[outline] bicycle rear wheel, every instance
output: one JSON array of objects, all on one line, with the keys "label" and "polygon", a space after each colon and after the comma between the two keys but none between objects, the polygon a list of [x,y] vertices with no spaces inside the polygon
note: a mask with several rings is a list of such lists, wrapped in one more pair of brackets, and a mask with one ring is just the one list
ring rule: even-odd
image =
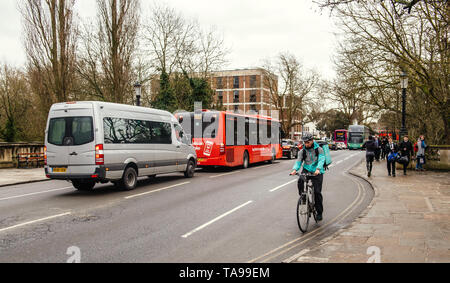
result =
[{"label": "bicycle rear wheel", "polygon": [[301,232],[306,233],[308,226],[309,222],[310,208],[308,197],[307,198],[306,194],[302,194],[298,202],[297,209],[297,220],[299,228]]}]

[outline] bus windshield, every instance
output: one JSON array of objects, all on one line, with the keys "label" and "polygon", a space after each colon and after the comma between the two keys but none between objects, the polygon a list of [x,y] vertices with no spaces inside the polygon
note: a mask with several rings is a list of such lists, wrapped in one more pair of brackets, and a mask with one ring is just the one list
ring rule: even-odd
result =
[{"label": "bus windshield", "polygon": [[356,144],[363,143],[363,137],[362,133],[350,133],[350,135],[349,139],[350,143],[354,143]]}]

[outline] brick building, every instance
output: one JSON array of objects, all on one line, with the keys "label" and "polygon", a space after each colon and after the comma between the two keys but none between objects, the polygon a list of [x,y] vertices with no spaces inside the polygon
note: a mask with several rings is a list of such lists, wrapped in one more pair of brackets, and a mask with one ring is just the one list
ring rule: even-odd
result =
[{"label": "brick building", "polygon": [[263,69],[244,69],[240,70],[232,70],[213,72],[211,78],[211,86],[215,93],[214,100],[216,104],[223,107],[223,110],[234,111],[244,113],[252,111],[260,113],[264,110],[266,115],[270,115],[270,111],[275,109],[271,101],[269,88],[265,81],[266,71]]}]

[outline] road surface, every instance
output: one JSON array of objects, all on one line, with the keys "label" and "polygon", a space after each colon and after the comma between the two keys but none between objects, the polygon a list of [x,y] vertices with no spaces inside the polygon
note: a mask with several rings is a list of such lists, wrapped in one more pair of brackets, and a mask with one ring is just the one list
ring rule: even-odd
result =
[{"label": "road surface", "polygon": [[296,185],[297,177],[288,176],[295,161],[285,159],[279,160],[272,164],[256,164],[245,170],[224,168],[211,170],[199,170],[194,179],[187,179],[181,174],[170,174],[151,179],[143,178],[135,191],[118,191],[111,185],[98,185],[93,192],[78,192],[66,181],[51,181],[0,188],[0,262],[67,262],[73,254],[74,249],[79,252],[81,262],[147,262],[170,263],[212,262],[216,263],[255,262],[281,262],[324,239],[351,222],[367,207],[373,196],[373,191],[364,181],[348,174],[348,170],[357,164],[365,155],[359,151],[332,151],[333,165],[325,175],[323,188],[324,202],[324,220],[317,225],[312,220],[307,234],[300,233],[296,220],[296,207],[298,196]]}]

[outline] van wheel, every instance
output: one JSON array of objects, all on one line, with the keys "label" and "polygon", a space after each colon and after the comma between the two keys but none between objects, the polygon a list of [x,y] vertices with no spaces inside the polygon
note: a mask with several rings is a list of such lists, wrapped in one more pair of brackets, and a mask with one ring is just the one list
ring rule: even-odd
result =
[{"label": "van wheel", "polygon": [[242,164],[243,169],[247,169],[249,166],[249,156],[247,151],[244,152],[243,161],[243,166]]},{"label": "van wheel", "polygon": [[132,167],[128,167],[125,171],[123,177],[121,181],[121,186],[123,190],[129,191],[135,189],[137,185],[137,174],[136,170]]},{"label": "van wheel", "polygon": [[74,180],[73,180],[72,179],[72,183],[74,187],[75,188],[80,191],[89,191],[93,190],[94,187],[96,183],[93,181]]},{"label": "van wheel", "polygon": [[187,178],[193,178],[195,173],[195,163],[191,160],[190,159],[187,165],[186,171],[184,172],[184,176]]}]

